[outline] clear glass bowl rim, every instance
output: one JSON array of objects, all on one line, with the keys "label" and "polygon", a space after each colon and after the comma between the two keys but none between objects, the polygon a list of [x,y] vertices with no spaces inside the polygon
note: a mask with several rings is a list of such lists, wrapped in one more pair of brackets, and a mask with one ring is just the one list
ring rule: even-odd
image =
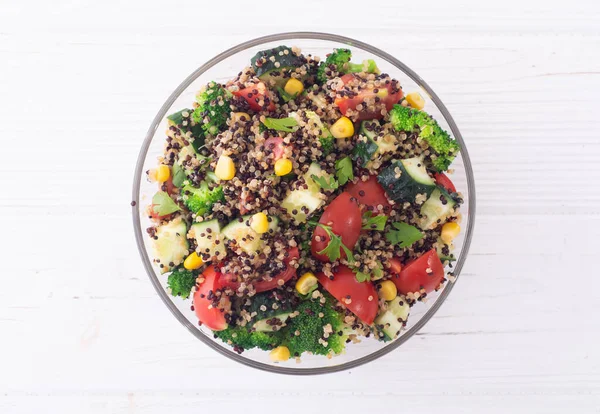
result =
[{"label": "clear glass bowl rim", "polygon": [[435,302],[420,319],[399,338],[380,349],[360,358],[334,366],[311,368],[290,368],[262,363],[245,357],[218,344],[212,339],[200,332],[180,311],[173,303],[161,285],[153,269],[152,262],[144,246],[144,232],[142,231],[139,212],[139,195],[144,163],[151,142],[159,125],[178,96],[189,87],[191,83],[209,69],[229,57],[248,48],[271,42],[294,39],[307,39],[331,41],[358,47],[385,60],[399,69],[425,90],[444,117],[450,128],[454,137],[460,144],[462,157],[467,178],[469,201],[467,226],[461,253],[454,268],[454,276],[458,278],[466,260],[473,233],[475,218],[475,185],[471,162],[461,134],[451,115],[440,99],[423,79],[403,63],[389,54],[375,47],[354,39],[334,34],[317,32],[285,32],[260,37],[241,43],[221,53],[208,61],[197,69],[178,86],[161,107],[148,130],[139,153],[135,169],[132,198],[134,202],[132,208],[134,231],[139,252],[147,273],[156,291],[175,317],[196,337],[215,351],[235,361],[251,367],[274,373],[293,375],[310,375],[332,373],[353,368],[372,361],[396,349],[421,329],[435,314],[450,293],[455,283],[448,283]]}]

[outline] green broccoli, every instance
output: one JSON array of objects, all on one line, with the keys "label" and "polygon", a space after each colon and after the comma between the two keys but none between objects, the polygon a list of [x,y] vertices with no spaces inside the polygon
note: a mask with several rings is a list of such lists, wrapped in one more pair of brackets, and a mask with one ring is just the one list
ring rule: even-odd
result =
[{"label": "green broccoli", "polygon": [[168,277],[167,285],[170,289],[173,296],[180,296],[185,299],[188,298],[192,289],[196,283],[196,276],[192,272],[185,269],[180,268],[173,271]]},{"label": "green broccoli", "polygon": [[198,189],[190,185],[186,185],[182,188],[184,195],[184,202],[188,209],[197,215],[203,215],[210,212],[214,203],[225,200],[222,186],[220,186],[210,189],[207,182],[203,181]]},{"label": "green broccoli", "polygon": [[211,81],[202,92],[198,95],[196,99],[199,105],[194,111],[192,115],[193,121],[198,124],[202,124],[203,131],[209,135],[216,135],[226,128],[226,122],[231,113],[230,102],[232,96],[230,92],[222,85]]},{"label": "green broccoli", "polygon": [[307,300],[301,303],[295,310],[300,313],[291,319],[282,331],[285,336],[284,344],[288,347],[292,356],[298,356],[305,352],[310,352],[321,355],[326,355],[332,352],[339,355],[345,348],[346,332],[343,320],[343,315],[333,308],[333,300],[328,298],[325,304],[321,304],[319,300]]},{"label": "green broccoli", "polygon": [[430,148],[434,153],[431,161],[434,168],[438,171],[446,171],[456,156],[460,149],[458,143],[445,131],[440,126],[431,116],[422,111],[396,104],[389,113],[390,121],[396,131],[418,132],[420,138],[427,142]]},{"label": "green broccoli", "polygon": [[317,70],[317,81],[324,83],[332,76],[327,76],[325,72],[329,69],[340,74],[365,72],[370,73],[379,73],[379,70],[374,60],[370,59],[366,60],[361,63],[354,63],[350,62],[352,55],[350,49],[334,49],[334,52],[328,55],[325,61],[320,64]]},{"label": "green broccoli", "polygon": [[325,156],[329,154],[333,151],[334,147],[335,138],[331,135],[330,136],[324,137],[320,137],[319,140],[321,144],[321,149],[323,153]]},{"label": "green broccoli", "polygon": [[249,331],[248,327],[235,326],[231,328],[231,326],[224,330],[213,332],[215,336],[224,342],[244,350],[255,348],[258,348],[264,350],[271,350],[280,344],[282,340],[282,335],[281,331],[275,332],[263,332]]}]

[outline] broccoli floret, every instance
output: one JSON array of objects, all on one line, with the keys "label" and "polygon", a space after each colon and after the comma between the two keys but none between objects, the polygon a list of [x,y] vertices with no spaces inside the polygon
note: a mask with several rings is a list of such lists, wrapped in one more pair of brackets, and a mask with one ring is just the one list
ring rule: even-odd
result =
[{"label": "broccoli floret", "polygon": [[196,98],[198,105],[191,116],[194,122],[201,125],[205,133],[211,135],[216,135],[226,128],[226,122],[231,113],[230,102],[232,95],[224,86],[215,82],[210,82],[202,92]]},{"label": "broccoli floret", "polygon": [[248,327],[234,326],[221,331],[217,331],[213,332],[215,337],[219,338],[224,342],[240,349],[241,350],[246,350],[254,348],[258,348],[264,350],[271,350],[281,343],[282,339],[282,335],[281,331],[275,332],[250,332]]},{"label": "broccoli floret", "polygon": [[196,283],[196,276],[192,272],[185,269],[180,268],[173,271],[168,277],[167,285],[170,289],[173,296],[180,296],[185,299],[188,298],[192,289]]},{"label": "broccoli floret", "polygon": [[422,111],[396,104],[389,113],[390,121],[396,131],[418,132],[420,138],[427,142],[430,148],[434,153],[431,159],[433,167],[438,171],[446,171],[456,156],[460,149],[458,143],[445,131],[440,126],[431,116]]},{"label": "broccoli floret", "polygon": [[329,69],[340,74],[365,72],[370,73],[380,73],[374,60],[370,59],[363,61],[363,63],[351,63],[350,60],[352,56],[350,49],[334,49],[333,53],[328,55],[325,61],[320,64],[317,70],[317,80],[322,83],[326,82],[332,76],[327,76],[326,71]]},{"label": "broccoli floret", "polygon": [[325,156],[329,154],[333,151],[334,145],[334,137],[330,135],[331,136],[324,137],[320,137],[319,140],[321,144],[321,149],[323,153]]},{"label": "broccoli floret", "polygon": [[[343,315],[333,308],[333,300],[328,298],[325,304],[321,304],[319,300],[307,300],[301,303],[295,310],[300,313],[289,320],[288,324],[282,331],[285,335],[286,339],[284,343],[289,349],[292,356],[298,356],[305,352],[310,352],[321,355],[326,355],[331,352],[338,354],[342,352],[345,347],[345,341],[346,337],[343,319]],[[342,331],[342,335],[338,334]]]},{"label": "broccoli floret", "polygon": [[206,182],[202,182],[199,188],[193,187],[190,185],[185,185],[182,190],[184,194],[188,194],[184,198],[184,202],[188,209],[197,215],[203,215],[210,212],[214,203],[225,200],[222,186],[218,186],[211,190]]}]

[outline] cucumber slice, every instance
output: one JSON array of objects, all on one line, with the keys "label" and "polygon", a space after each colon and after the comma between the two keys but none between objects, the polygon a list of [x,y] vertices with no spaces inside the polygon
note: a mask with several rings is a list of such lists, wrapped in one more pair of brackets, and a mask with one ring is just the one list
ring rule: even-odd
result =
[{"label": "cucumber slice", "polygon": [[378,121],[372,120],[374,121],[362,121],[360,129],[360,135],[362,135],[368,138],[368,139],[375,140],[375,138],[378,134],[380,127],[380,125]]},{"label": "cucumber slice", "polygon": [[187,225],[181,218],[177,218],[172,221],[157,227],[155,237],[152,241],[152,245],[154,260],[161,267],[161,273],[165,273],[182,263],[184,259],[188,254],[189,245],[187,239]]},{"label": "cucumber slice", "polygon": [[423,217],[423,219],[419,225],[423,230],[426,230],[435,228],[440,224],[446,221],[446,219],[454,213],[456,203],[445,190],[438,187],[432,192],[430,196],[421,207],[420,213]]},{"label": "cucumber slice", "polygon": [[432,177],[430,177],[425,168],[423,158],[419,157],[414,157],[416,158],[406,159],[401,161],[401,162],[409,176],[416,182],[425,186],[435,186],[435,182]]},{"label": "cucumber slice", "polygon": [[[306,189],[298,189],[290,192],[281,203],[281,206],[286,209],[289,215],[298,223],[303,223],[307,221],[308,216],[318,209],[325,202],[317,195],[319,194]],[[306,207],[303,212],[302,207]],[[305,212],[307,208],[308,213]]]},{"label": "cucumber slice", "polygon": [[398,202],[414,202],[418,194],[424,194],[429,195],[436,188],[434,180],[428,174],[425,168],[423,160],[421,157],[414,158],[393,162],[387,167],[381,171],[378,177],[378,181],[383,187],[391,199]]},{"label": "cucumber slice", "polygon": [[293,53],[291,48],[282,45],[271,49],[260,51],[250,60],[257,76],[264,81],[273,81],[276,86],[283,87],[289,78],[285,77],[281,74],[285,71],[289,72],[300,66],[304,63],[303,59]]},{"label": "cucumber slice", "polygon": [[387,309],[378,315],[374,322],[376,328],[383,332],[388,340],[396,338],[399,334],[403,326],[403,322],[407,321],[410,310],[410,307],[403,296],[398,296],[391,301],[387,302]]},{"label": "cucumber slice", "polygon": [[[268,318],[262,319],[253,324],[253,328],[255,331],[262,332],[272,332],[278,330],[286,325],[286,322],[293,313],[282,313],[275,316]],[[281,323],[276,323],[278,322],[273,319],[278,319]]]},{"label": "cucumber slice", "polygon": [[[264,239],[265,235],[260,235],[250,228],[250,221],[251,215],[241,216],[242,221],[236,220],[230,223],[222,229],[222,233],[226,238],[235,242],[235,246],[239,248],[249,255],[253,255],[261,252],[264,247]],[[269,224],[269,233],[272,229],[273,233],[278,229],[278,217],[271,217],[271,221]]]},{"label": "cucumber slice", "polygon": [[325,177],[329,182],[332,176],[326,172],[316,163],[312,163],[303,177],[309,189],[299,189],[290,191],[280,205],[286,209],[289,215],[298,223],[304,223],[310,215],[324,204],[324,200],[322,199],[319,185],[314,182],[312,175],[319,177]]},{"label": "cucumber slice", "polygon": [[189,236],[195,238],[198,247],[197,250],[202,256],[204,261],[211,261],[213,258],[218,260],[224,258],[226,255],[226,249],[224,237],[221,233],[221,226],[217,219],[193,224],[190,229]]}]

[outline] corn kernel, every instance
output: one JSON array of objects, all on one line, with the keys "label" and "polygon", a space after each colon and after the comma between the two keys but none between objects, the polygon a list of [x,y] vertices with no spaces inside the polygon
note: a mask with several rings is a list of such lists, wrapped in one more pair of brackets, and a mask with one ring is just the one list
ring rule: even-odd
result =
[{"label": "corn kernel", "polygon": [[346,138],[354,136],[354,126],[352,122],[349,118],[343,116],[333,124],[330,129],[331,134],[336,138]]},{"label": "corn kernel", "polygon": [[306,272],[299,278],[295,286],[296,290],[302,295],[305,295],[311,292],[317,286],[318,280],[315,275],[311,272]]},{"label": "corn kernel", "polygon": [[215,175],[221,180],[231,180],[235,176],[236,170],[234,162],[230,157],[225,155],[221,155],[218,160],[216,166],[215,171]]},{"label": "corn kernel", "polygon": [[283,176],[289,174],[292,170],[293,166],[291,161],[288,159],[282,158],[278,160],[277,160],[274,167],[275,173],[278,176]]},{"label": "corn kernel", "polygon": [[203,264],[204,263],[202,258],[195,252],[194,252],[188,256],[184,261],[184,268],[188,270],[194,270],[200,268]]},{"label": "corn kernel", "polygon": [[244,112],[234,112],[236,113],[232,113],[231,118],[233,122],[241,122],[243,123],[249,121],[251,118],[249,114]]},{"label": "corn kernel", "polygon": [[269,225],[268,219],[266,214],[260,212],[253,215],[250,224],[251,228],[258,234],[262,234],[268,231]]},{"label": "corn kernel", "polygon": [[386,301],[390,301],[394,299],[397,295],[397,288],[395,284],[391,281],[387,280],[380,283],[381,286],[378,293],[380,297]]},{"label": "corn kernel", "polygon": [[170,170],[169,166],[162,164],[157,168],[156,173],[156,180],[160,183],[166,182],[170,177]]},{"label": "corn kernel", "polygon": [[445,224],[444,224],[442,228],[441,235],[441,240],[448,244],[452,242],[460,232],[460,225],[455,222],[449,222]]},{"label": "corn kernel", "polygon": [[270,353],[270,359],[274,362],[279,362],[288,360],[290,357],[290,353],[289,349],[285,346],[281,346],[274,348]]},{"label": "corn kernel", "polygon": [[416,92],[412,92],[408,94],[407,94],[405,98],[408,103],[412,108],[420,110],[424,108],[425,104],[425,103],[424,99],[420,93]]},{"label": "corn kernel", "polygon": [[304,88],[302,82],[297,79],[293,78],[290,78],[285,85],[284,89],[286,93],[290,94],[288,95],[296,96],[303,92]]}]

